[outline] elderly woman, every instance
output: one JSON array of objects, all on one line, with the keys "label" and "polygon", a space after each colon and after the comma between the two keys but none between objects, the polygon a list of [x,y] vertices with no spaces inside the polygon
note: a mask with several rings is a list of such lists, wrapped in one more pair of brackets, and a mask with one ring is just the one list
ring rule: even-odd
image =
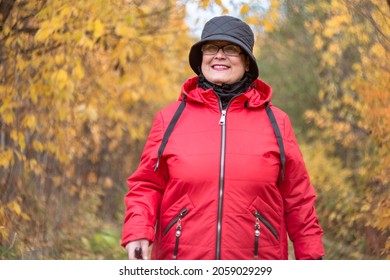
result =
[{"label": "elderly woman", "polygon": [[296,259],[321,259],[324,254],[322,235],[314,207],[315,195],[288,117],[285,113],[271,104],[272,88],[258,78],[258,68],[253,52],[254,36],[250,27],[239,19],[229,16],[220,16],[212,19],[205,24],[200,41],[193,45],[189,54],[190,65],[197,75],[184,83],[178,102],[165,107],[156,116],[142,155],[140,165],[127,181],[129,190],[125,197],[126,209],[123,230],[122,245],[127,249],[129,259],[147,259],[150,255],[154,259],[288,259],[288,235],[293,243]]}]

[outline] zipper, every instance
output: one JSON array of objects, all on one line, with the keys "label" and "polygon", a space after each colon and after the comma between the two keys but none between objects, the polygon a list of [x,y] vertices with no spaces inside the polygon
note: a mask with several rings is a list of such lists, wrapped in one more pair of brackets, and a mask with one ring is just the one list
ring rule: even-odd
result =
[{"label": "zipper", "polygon": [[256,219],[254,229],[255,240],[254,247],[254,258],[257,259],[258,257],[259,237],[260,239],[260,223],[259,218],[256,217]]},{"label": "zipper", "polygon": [[173,259],[177,259],[177,257],[179,246],[179,240],[182,233],[182,224],[181,222],[183,217],[187,215],[188,214],[188,210],[185,208],[183,208],[177,216],[172,219],[165,229],[163,233],[165,236],[171,228],[176,224],[176,228],[175,235],[176,236],[175,241],[175,245],[173,255]]},{"label": "zipper", "polygon": [[226,117],[226,111],[228,110],[224,109],[221,111],[221,116],[219,121],[219,125],[223,126],[225,125]]},{"label": "zipper", "polygon": [[254,247],[254,258],[257,259],[258,257],[258,251],[260,235],[261,234],[260,229],[261,228],[260,221],[267,227],[277,240],[278,238],[278,234],[274,227],[256,210],[253,213],[256,218],[255,223],[254,229],[255,227],[254,234],[254,240],[255,238]]},{"label": "zipper", "polygon": [[221,241],[222,219],[223,204],[224,184],[225,161],[225,157],[226,149],[225,150],[226,143],[226,117],[228,105],[225,109],[221,109],[221,116],[219,122],[219,126],[220,124],[222,130],[221,133],[221,140],[220,165],[219,184],[218,207],[217,227],[216,250],[216,260],[220,260],[221,250]]},{"label": "zipper", "polygon": [[220,260],[221,252],[221,242],[222,220],[223,203],[224,189],[224,182],[225,166],[226,144],[226,121],[227,111],[230,105],[234,99],[241,95],[241,94],[234,96],[228,103],[225,108],[222,108],[222,104],[220,98],[216,93],[218,100],[221,113],[219,124],[221,127],[221,138],[220,161],[219,185],[218,204],[217,228],[216,245],[216,260]]},{"label": "zipper", "polygon": [[179,244],[179,239],[181,235],[182,228],[181,223],[181,218],[179,218],[179,220],[177,222],[176,231],[175,236],[176,234],[175,246],[174,248],[173,259],[175,259],[176,261],[178,252]]},{"label": "zipper", "polygon": [[257,218],[269,229],[276,239],[280,238],[279,237],[277,232],[274,227],[270,224],[268,220],[266,219],[256,210],[254,213],[254,216]]}]

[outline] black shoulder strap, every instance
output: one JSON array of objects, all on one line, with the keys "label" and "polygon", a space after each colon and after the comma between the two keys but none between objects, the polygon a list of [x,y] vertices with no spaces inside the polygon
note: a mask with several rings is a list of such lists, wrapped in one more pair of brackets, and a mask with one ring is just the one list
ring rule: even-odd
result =
[{"label": "black shoulder strap", "polygon": [[270,120],[276,137],[280,152],[280,157],[282,168],[281,177],[282,181],[284,180],[285,170],[285,151],[282,136],[278,125],[274,114],[270,107],[268,102],[267,101],[265,108],[268,116]]},{"label": "black shoulder strap", "polygon": [[159,164],[159,162],[172,131],[184,109],[186,105],[186,95],[183,95],[183,98],[180,104],[170,122],[165,132],[161,143],[158,152],[158,156],[154,171],[157,171]]},{"label": "black shoulder strap", "polygon": [[[161,143],[158,152],[158,156],[154,171],[157,171],[159,164],[160,159],[162,155],[166,145],[175,125],[183,112],[186,105],[186,97],[184,94],[182,101],[171,120],[165,132]],[[268,102],[265,107],[268,116],[271,122],[277,141],[280,151],[280,157],[282,168],[281,177],[283,182],[285,173],[285,151],[282,136],[278,125],[275,117]]]}]

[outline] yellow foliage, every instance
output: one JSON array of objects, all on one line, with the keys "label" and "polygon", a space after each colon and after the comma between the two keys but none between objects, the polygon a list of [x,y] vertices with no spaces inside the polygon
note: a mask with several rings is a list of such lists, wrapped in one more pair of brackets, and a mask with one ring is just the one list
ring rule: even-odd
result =
[{"label": "yellow foliage", "polygon": [[15,201],[11,201],[13,202],[10,202],[7,206],[8,209],[12,212],[19,216],[20,214],[21,216],[22,211],[20,205]]},{"label": "yellow foliage", "polygon": [[242,15],[243,15],[247,14],[250,10],[250,6],[246,3],[245,3],[241,6],[240,13]]},{"label": "yellow foliage", "polygon": [[205,9],[209,6],[210,2],[210,0],[201,0],[200,3],[202,8]]},{"label": "yellow foliage", "polygon": [[[188,50],[191,44],[184,21],[184,7],[175,1],[86,1],[50,0],[46,1],[28,1],[23,5],[13,6],[0,34],[0,39],[3,43],[2,51],[4,59],[0,65],[1,80],[0,87],[0,181],[1,188],[0,215],[0,246],[8,247],[16,231],[20,234],[15,249],[24,250],[34,242],[34,247],[45,246],[48,240],[52,243],[61,238],[57,231],[63,233],[71,228],[89,230],[95,225],[92,221],[89,229],[82,226],[85,221],[85,215],[94,215],[100,200],[113,185],[123,185],[123,174],[127,174],[132,167],[132,159],[138,152],[138,141],[144,139],[156,108],[179,97],[181,83],[189,68],[187,60]],[[48,216],[45,209],[51,209],[53,216]],[[29,212],[34,213],[34,219],[29,219]]]},{"label": "yellow foliage", "polygon": [[93,28],[93,36],[95,40],[96,40],[102,36],[105,32],[105,25],[98,19],[94,21]]},{"label": "yellow foliage", "polygon": [[82,80],[85,76],[85,72],[81,64],[79,63],[77,63],[75,67],[72,70],[72,75],[75,79],[76,80]]},{"label": "yellow foliage", "polygon": [[27,128],[34,129],[35,129],[37,125],[37,121],[35,115],[31,115],[33,114],[25,116],[24,120],[23,121],[23,126]]},{"label": "yellow foliage", "polygon": [[122,23],[118,23],[115,27],[115,32],[117,35],[128,39],[133,38],[137,38],[137,36],[139,36],[137,29],[132,26],[130,26],[127,24],[123,22]]},{"label": "yellow foliage", "polygon": [[2,116],[2,118],[5,124],[9,125],[13,123],[14,119],[14,115],[13,112],[6,112],[8,113],[4,113]]},{"label": "yellow foliage", "polygon": [[[327,143],[334,146],[326,149],[339,153],[344,165],[353,171],[351,175],[355,184],[356,206],[359,211],[353,210],[353,216],[342,218],[346,221],[353,221],[363,227],[377,229],[379,235],[388,236],[389,225],[390,159],[390,76],[388,47],[385,35],[390,33],[390,16],[389,11],[381,1],[360,1],[358,5],[352,1],[332,0],[333,1],[310,5],[306,8],[313,16],[322,15],[323,26],[316,20],[306,22],[307,29],[315,34],[314,46],[319,52],[320,57],[321,89],[319,94],[322,105],[320,112],[310,111],[305,113],[306,117],[314,123],[321,130],[321,135]],[[389,256],[390,250],[388,241],[382,248],[382,256]],[[330,219],[337,219],[337,215],[333,214]],[[364,238],[364,231],[360,233]]]},{"label": "yellow foliage", "polygon": [[[276,29],[278,25],[278,21],[280,18],[281,13],[280,10],[280,1],[278,0],[270,0],[270,5],[266,13],[265,17],[261,20],[261,24],[263,27],[265,32],[271,32]],[[258,24],[256,20],[256,24]]]},{"label": "yellow foliage", "polygon": [[13,158],[14,160],[13,153],[11,150],[0,150],[0,167],[7,168],[11,165],[13,164]]},{"label": "yellow foliage", "polygon": [[[245,20],[247,23],[252,25],[256,26],[260,25],[260,21],[258,16],[254,15],[255,16],[247,17]],[[266,30],[269,30],[269,27],[265,25],[263,21],[264,26]]]}]

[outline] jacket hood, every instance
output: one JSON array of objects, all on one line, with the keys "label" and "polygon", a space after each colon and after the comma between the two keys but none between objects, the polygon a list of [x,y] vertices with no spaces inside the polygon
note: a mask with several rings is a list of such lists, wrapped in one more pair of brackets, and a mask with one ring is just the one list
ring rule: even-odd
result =
[{"label": "jacket hood", "polygon": [[[271,101],[272,93],[272,88],[262,80],[256,79],[253,83],[253,87],[249,87],[247,91],[235,99],[241,104],[248,108],[257,108],[262,106],[266,103]],[[202,88],[198,87],[198,75],[189,79],[183,84],[179,100],[180,102],[185,94],[187,102],[193,102],[200,103],[212,106],[217,106],[219,109],[219,105],[217,96],[211,89],[205,90]]]}]

